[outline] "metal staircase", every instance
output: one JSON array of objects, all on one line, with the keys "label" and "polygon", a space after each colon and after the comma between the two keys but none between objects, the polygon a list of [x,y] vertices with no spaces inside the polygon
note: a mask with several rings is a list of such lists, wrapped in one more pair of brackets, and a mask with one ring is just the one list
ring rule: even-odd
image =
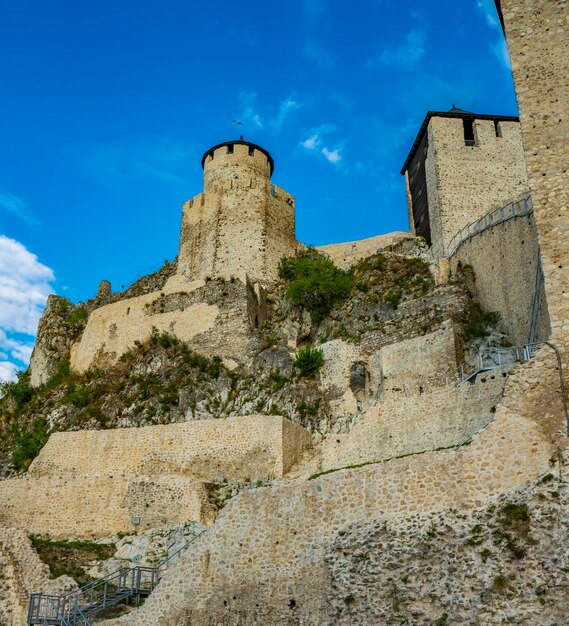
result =
[{"label": "metal staircase", "polygon": [[121,603],[128,604],[132,602],[137,605],[154,590],[166,570],[181,554],[186,548],[206,531],[201,532],[185,544],[169,557],[154,567],[119,568],[107,576],[90,583],[71,594],[64,596],[59,596],[36,593],[31,594],[28,612],[27,625],[60,626],[91,626],[89,619],[98,613]]}]

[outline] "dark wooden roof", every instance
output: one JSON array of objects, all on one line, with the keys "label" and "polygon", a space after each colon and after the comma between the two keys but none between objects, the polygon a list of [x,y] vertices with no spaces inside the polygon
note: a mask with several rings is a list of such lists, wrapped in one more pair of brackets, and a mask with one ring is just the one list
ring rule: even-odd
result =
[{"label": "dark wooden roof", "polygon": [[239,140],[229,141],[218,144],[212,147],[205,152],[202,158],[201,164],[203,169],[208,154],[213,156],[213,152],[217,149],[224,146],[235,145],[246,145],[260,151],[266,156],[270,166],[270,175],[272,176],[274,169],[274,162],[271,156],[268,151],[256,144],[241,139]]},{"label": "dark wooden roof", "polygon": [[400,173],[404,175],[409,167],[425,133],[426,133],[430,119],[433,117],[457,118],[464,119],[474,119],[505,121],[512,121],[519,122],[519,117],[515,116],[508,116],[481,114],[474,113],[455,108],[454,104],[452,109],[446,112],[428,111],[418,133]]}]

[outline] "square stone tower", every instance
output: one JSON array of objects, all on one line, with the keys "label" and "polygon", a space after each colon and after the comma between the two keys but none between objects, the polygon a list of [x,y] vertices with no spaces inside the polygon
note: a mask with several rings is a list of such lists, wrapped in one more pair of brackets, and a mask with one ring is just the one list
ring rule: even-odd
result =
[{"label": "square stone tower", "polygon": [[201,160],[204,173],[204,192],[184,204],[183,209],[178,262],[178,272],[193,280],[210,278],[247,275],[251,281],[270,281],[276,279],[279,260],[294,253],[297,246],[295,235],[295,208],[293,196],[271,182],[274,165],[272,157],[266,150],[254,144],[241,140],[221,143],[209,149]]},{"label": "square stone tower", "polygon": [[401,172],[406,178],[410,229],[415,235],[424,237],[436,256],[441,258],[447,255],[449,242],[459,230],[482,217],[491,210],[528,195],[529,189],[519,119],[515,117],[475,114],[452,107],[448,112],[428,112]]}]

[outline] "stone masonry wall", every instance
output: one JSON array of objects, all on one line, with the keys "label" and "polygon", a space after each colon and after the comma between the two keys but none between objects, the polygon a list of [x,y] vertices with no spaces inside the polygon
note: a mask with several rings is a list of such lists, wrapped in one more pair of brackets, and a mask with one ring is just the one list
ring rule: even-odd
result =
[{"label": "stone masonry wall", "polygon": [[269,165],[266,155],[255,149],[253,155],[249,155],[249,145],[234,144],[232,153],[228,153],[228,146],[219,147],[204,162],[204,192],[184,204],[178,261],[179,272],[194,280],[243,273],[255,280],[272,280],[276,279],[278,262],[282,256],[289,256],[296,250],[294,197],[271,183]]},{"label": "stone masonry wall", "polygon": [[176,274],[168,281],[161,292],[155,292],[113,303],[99,308],[91,313],[80,341],[71,348],[71,367],[80,372],[94,366],[101,367],[115,362],[120,356],[133,347],[135,341],[146,341],[155,327],[159,332],[167,332],[187,343],[195,350],[209,356],[219,355],[230,359],[243,360],[256,348],[257,341],[251,330],[249,303],[252,297],[245,277],[190,282],[183,276]]},{"label": "stone masonry wall", "polygon": [[[488,229],[466,241],[462,245],[451,258],[451,271],[456,272],[459,263],[473,267],[476,279],[473,286],[477,301],[488,311],[498,311],[501,315],[500,328],[514,345],[523,345],[529,341],[532,310],[534,300],[539,249],[534,217],[530,216],[516,217]],[[539,338],[546,339],[546,335]]]},{"label": "stone masonry wall", "polygon": [[481,217],[493,208],[497,208],[528,194],[528,182],[521,138],[520,125],[516,122],[500,122],[501,137],[497,137],[493,120],[475,120],[474,127],[476,146],[465,145],[462,119],[446,118],[433,116],[429,123],[429,144],[426,165],[427,188],[433,249],[434,256],[443,257],[450,240],[463,227]]},{"label": "stone masonry wall", "polygon": [[327,437],[321,448],[322,461],[321,470],[326,470],[373,462],[404,455],[457,445],[463,442],[492,420],[493,414],[502,397],[505,378],[500,371],[496,370],[478,378],[475,383],[465,383],[457,387],[453,384],[431,392],[407,397],[393,396],[379,404],[372,405],[356,419],[351,432]]},{"label": "stone masonry wall", "polygon": [[324,245],[316,247],[319,252],[324,253],[331,258],[335,265],[345,270],[349,268],[359,261],[376,253],[396,245],[400,245],[407,240],[414,240],[413,236],[409,233],[399,232],[392,232],[394,233],[383,234],[357,241]]},{"label": "stone masonry wall", "polygon": [[448,377],[454,376],[462,356],[462,349],[452,322],[447,320],[435,331],[427,334],[384,346],[379,351],[376,357],[381,373],[381,379],[377,381],[377,395],[385,399],[392,397],[400,398],[429,391],[445,385]]},{"label": "stone masonry wall", "polygon": [[[22,626],[27,623],[27,615],[29,599],[29,594],[40,589],[45,593],[59,595],[73,592],[77,587],[75,581],[67,576],[61,576],[56,579],[51,578],[48,566],[40,560],[30,541],[26,532],[15,528],[0,527],[0,560],[4,563],[3,582],[9,586],[9,597],[0,598],[0,625],[5,626]],[[2,609],[6,609],[7,615],[2,613]]]},{"label": "stone masonry wall", "polygon": [[[399,398],[430,391],[445,385],[448,378],[455,375],[458,364],[462,357],[462,350],[452,322],[448,320],[441,324],[439,328],[430,333],[384,345],[374,351],[366,352],[358,345],[338,339],[326,342],[321,345],[324,355],[324,363],[319,373],[320,383],[330,396],[332,406],[337,413],[355,413],[357,409],[357,402],[373,401],[392,397]],[[353,367],[359,364],[365,368],[365,384],[358,394],[350,386]]]},{"label": "stone masonry wall", "polygon": [[106,626],[132,624],[139,626],[185,623],[201,626],[223,623],[229,625],[302,623],[308,625],[322,624],[327,611],[326,600],[330,585],[325,560],[326,549],[354,523],[385,519],[395,522],[407,515],[450,508],[463,510],[481,505],[489,497],[523,484],[550,470],[550,461],[557,457],[550,433],[563,430],[563,420],[559,393],[555,387],[555,361],[549,353],[541,352],[529,364],[518,368],[509,376],[504,402],[497,407],[494,423],[474,438],[471,444],[460,449],[425,453],[356,469],[335,472],[301,484],[291,483],[243,492],[225,508],[216,522],[179,560],[139,611],[129,616],[105,622]]},{"label": "stone masonry wall", "polygon": [[567,365],[566,351],[569,346],[569,221],[567,211],[569,204],[569,171],[567,167],[569,160],[569,5],[567,0],[503,0],[501,2],[521,121],[524,146],[545,278],[545,287],[553,339],[565,353],[564,360]]},{"label": "stone masonry wall", "polygon": [[[118,472],[111,474],[58,475],[9,479],[0,481],[0,525],[21,527],[30,533],[58,539],[73,537],[84,539],[111,535],[120,532],[129,532],[139,529],[144,530],[173,522],[192,520],[209,524],[214,517],[208,502],[204,485],[188,477],[174,476],[147,477]],[[133,521],[138,516],[141,524],[135,525]]]},{"label": "stone masonry wall", "polygon": [[175,475],[191,477],[202,481],[217,482],[221,479],[240,480],[247,478],[254,480],[266,479],[270,475],[280,479],[300,455],[309,442],[309,435],[305,429],[279,416],[247,416],[226,419],[200,420],[184,423],[131,428],[54,433],[30,467],[29,474],[33,478],[107,473],[132,474],[143,477]]}]

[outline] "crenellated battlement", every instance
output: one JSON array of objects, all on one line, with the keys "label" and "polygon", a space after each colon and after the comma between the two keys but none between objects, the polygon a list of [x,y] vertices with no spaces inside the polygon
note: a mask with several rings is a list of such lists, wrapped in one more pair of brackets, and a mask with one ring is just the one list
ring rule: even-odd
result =
[{"label": "crenellated battlement", "polygon": [[265,149],[249,142],[238,140],[217,145],[207,150],[202,159],[204,174],[204,191],[185,203],[183,209],[178,266],[178,271],[192,280],[234,274],[246,274],[253,280],[273,280],[276,276],[279,259],[295,252],[297,245],[295,237],[295,202],[293,196],[272,182],[270,177],[274,169],[274,160]]}]

